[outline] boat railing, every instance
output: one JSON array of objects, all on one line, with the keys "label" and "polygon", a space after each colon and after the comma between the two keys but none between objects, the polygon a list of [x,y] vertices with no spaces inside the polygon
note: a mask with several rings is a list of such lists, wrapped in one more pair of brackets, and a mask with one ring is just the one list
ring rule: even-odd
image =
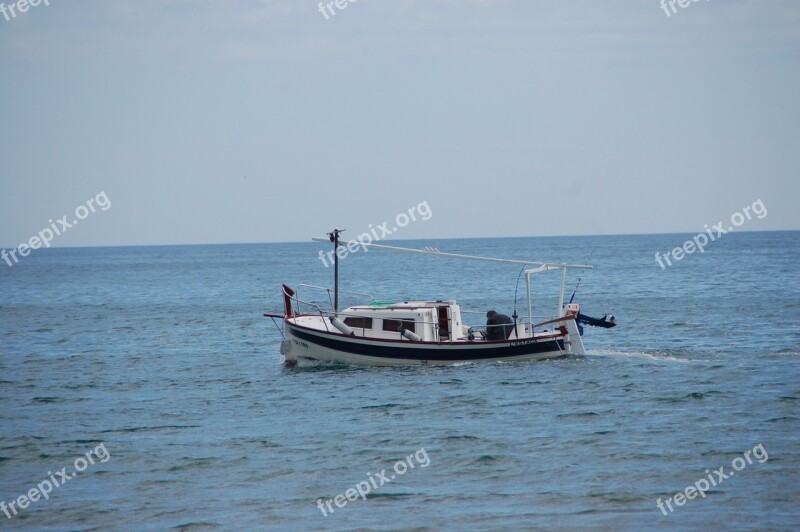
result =
[{"label": "boat railing", "polygon": [[[299,314],[318,314],[322,319],[322,321],[326,328],[326,331],[330,332],[327,318],[335,314],[331,311],[327,311],[317,302],[304,300],[299,297],[299,290],[301,287],[309,289],[321,290],[326,292],[328,297],[331,310],[334,307],[331,298],[332,288],[306,284],[298,284],[293,295],[288,294],[284,289],[284,294],[288,296],[295,306],[294,313]],[[374,297],[369,294],[351,291],[339,292],[344,293],[361,296],[368,297],[370,301],[374,301]],[[309,312],[304,312],[305,309],[312,310]]]},{"label": "boat railing", "polygon": [[[325,318],[328,313],[323,310],[319,304],[312,302],[303,300],[299,298],[297,292],[290,294],[284,288],[284,293],[295,306],[292,310],[292,314],[319,314],[326,328],[326,331],[329,331],[327,320]],[[303,312],[303,309],[301,305],[304,305],[317,312]],[[300,285],[303,286],[310,286],[308,285]]]},{"label": "boat railing", "polygon": [[[296,288],[296,295],[299,296],[300,288],[306,288],[326,292],[330,308],[333,309],[333,302],[332,295],[334,292],[334,288],[308,284],[299,284]],[[371,294],[367,293],[352,291],[346,291],[340,289],[339,294],[351,295],[365,297],[369,298],[370,302],[374,301],[375,299]]]},{"label": "boat railing", "polygon": [[[573,318],[572,316],[534,315],[535,321],[523,318],[517,320],[512,324],[481,325],[467,326],[468,336],[472,339],[478,334],[487,339],[489,328],[513,326],[509,339],[520,333],[518,326],[523,325],[522,333],[526,335],[533,334],[535,328],[557,323]],[[294,303],[293,314],[318,314],[321,318],[327,332],[331,332],[328,318],[335,316],[334,312],[324,310],[318,302],[302,300],[299,296],[299,288],[304,288],[325,291],[328,295],[332,310],[333,305],[330,299],[333,288],[307,284],[300,284],[292,295],[284,290],[284,294]],[[440,343],[448,341],[442,338],[440,321],[415,320],[416,323],[426,327],[431,325],[435,337]],[[373,314],[354,312],[338,311],[338,317],[342,319],[351,318],[374,318]],[[352,291],[343,293],[368,297],[372,303],[375,299],[371,294]],[[453,327],[452,318],[448,316],[449,341],[453,342]],[[486,316],[482,311],[473,311],[461,309],[462,314]],[[361,336],[366,336],[366,328],[353,326],[352,329],[357,332],[360,330]],[[303,312],[303,306],[312,311]]]},{"label": "boat railing", "polygon": [[517,326],[524,325],[524,334],[529,334],[533,335],[537,327],[543,327],[547,325],[554,325],[569,320],[575,319],[575,315],[565,315],[559,317],[545,316],[541,316],[548,319],[534,323],[527,320],[520,320],[515,323],[490,325],[472,326],[468,327],[468,338],[473,339],[476,333],[481,334],[484,338],[488,338],[488,332],[490,328],[509,327],[513,327],[507,339],[513,340],[518,332]]},{"label": "boat railing", "polygon": [[[482,311],[476,311],[464,310],[462,307],[461,312],[462,315],[467,314],[486,316],[486,313]],[[535,319],[548,319],[556,317],[552,314],[544,314],[540,315],[533,315],[532,318]],[[525,320],[526,316],[523,316],[518,323],[522,323],[524,321],[528,321],[530,320]]]},{"label": "boat railing", "polygon": [[[531,331],[536,327],[541,326],[544,324],[549,324],[552,320],[559,321],[558,317],[552,314],[545,314],[541,315],[533,315],[530,320],[525,316],[518,318],[515,323],[517,325],[523,325],[526,332]],[[486,333],[488,327],[500,327],[513,324],[499,324],[497,325],[478,325],[469,327],[470,330],[474,332]],[[471,311],[462,309],[461,314],[479,315],[485,318],[485,314],[481,311]]]}]

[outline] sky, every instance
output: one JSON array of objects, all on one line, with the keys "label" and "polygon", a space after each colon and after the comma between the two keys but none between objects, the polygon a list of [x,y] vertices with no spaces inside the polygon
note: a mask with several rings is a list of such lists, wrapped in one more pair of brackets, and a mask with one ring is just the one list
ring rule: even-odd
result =
[{"label": "sky", "polygon": [[[760,201],[766,214],[745,221],[738,230],[800,230],[800,3],[795,0],[704,0],[663,8],[657,0],[340,0],[339,4],[300,0],[54,0],[9,13],[10,0],[0,0],[7,9],[0,14],[0,246],[12,248],[50,227],[53,247],[306,241],[339,226],[354,235],[385,225],[396,239],[673,233],[696,233]],[[429,214],[406,220],[400,215],[418,207]]]}]

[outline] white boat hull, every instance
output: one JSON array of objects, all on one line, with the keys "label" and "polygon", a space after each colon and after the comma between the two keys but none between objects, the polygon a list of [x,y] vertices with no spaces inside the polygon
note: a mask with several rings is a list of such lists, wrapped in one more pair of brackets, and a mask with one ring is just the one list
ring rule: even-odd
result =
[{"label": "white boat hull", "polygon": [[357,365],[382,366],[427,365],[449,365],[475,362],[530,361],[564,357],[573,354],[584,354],[583,345],[573,319],[567,321],[566,332],[557,330],[547,334],[540,334],[533,338],[489,342],[485,341],[431,342],[413,342],[402,340],[383,340],[348,336],[338,333],[321,331],[296,325],[286,320],[286,337],[281,346],[281,351],[287,363],[295,363],[302,360],[332,362]]}]

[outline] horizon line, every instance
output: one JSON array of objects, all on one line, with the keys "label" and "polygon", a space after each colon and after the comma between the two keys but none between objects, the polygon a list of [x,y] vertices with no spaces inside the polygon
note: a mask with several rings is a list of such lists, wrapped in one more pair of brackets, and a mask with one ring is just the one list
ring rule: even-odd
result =
[{"label": "horizon line", "polygon": [[[381,242],[456,240],[510,239],[527,238],[576,238],[599,237],[642,236],[677,235],[685,235],[698,234],[691,232],[660,232],[656,233],[629,233],[607,234],[563,235],[490,236],[443,237],[423,238],[394,238],[381,239]],[[244,242],[220,242],[186,243],[148,244],[115,244],[72,246],[51,246],[47,248],[39,248],[35,251],[46,249],[79,249],[112,248],[161,247],[204,246],[264,245],[279,244],[296,244],[313,243],[310,236],[308,241],[298,241],[294,240],[278,241]],[[798,232],[800,229],[775,229],[771,230],[747,230],[735,231],[727,234],[748,233],[763,233]],[[19,249],[15,247],[0,247],[3,250]]]}]

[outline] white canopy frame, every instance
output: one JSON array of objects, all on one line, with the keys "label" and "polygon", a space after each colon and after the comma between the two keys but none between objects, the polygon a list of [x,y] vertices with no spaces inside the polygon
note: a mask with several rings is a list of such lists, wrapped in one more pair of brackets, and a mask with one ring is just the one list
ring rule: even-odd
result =
[{"label": "white canopy frame", "polygon": [[[357,240],[349,240],[347,241],[339,241],[339,245],[347,246],[354,245],[387,250],[421,254],[449,258],[499,263],[529,265],[536,267],[525,269],[527,304],[528,324],[533,326],[532,306],[531,275],[554,270],[561,270],[561,282],[558,305],[555,316],[560,318],[563,314],[564,296],[566,284],[567,269],[593,269],[592,265],[578,264],[556,263],[497,258],[442,252],[436,248],[428,247],[424,249],[417,249],[364,242]],[[313,237],[312,241],[331,243],[329,238]]]}]

